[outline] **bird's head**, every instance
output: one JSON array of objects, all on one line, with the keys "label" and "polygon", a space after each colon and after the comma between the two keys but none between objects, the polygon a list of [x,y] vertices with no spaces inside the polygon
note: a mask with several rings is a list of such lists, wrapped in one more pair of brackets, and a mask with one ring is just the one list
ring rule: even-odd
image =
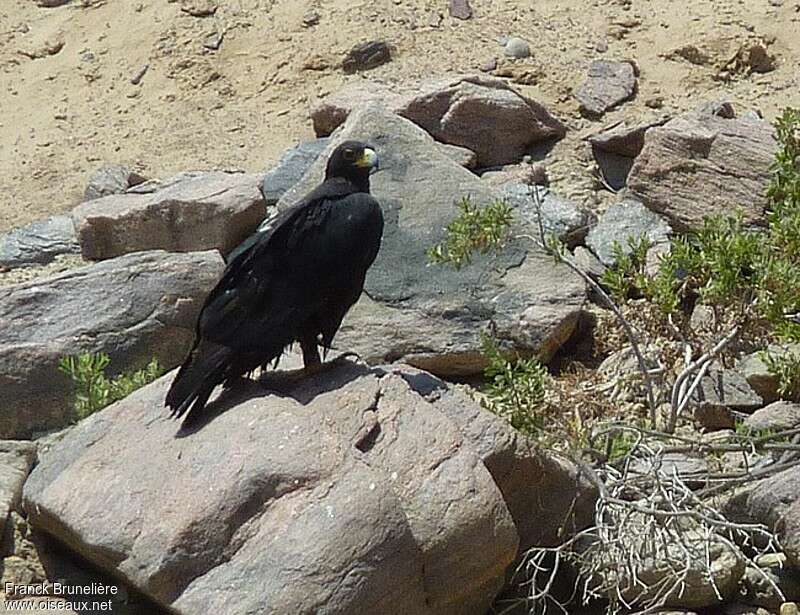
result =
[{"label": "bird's head", "polygon": [[357,141],[345,141],[334,149],[328,161],[326,171],[326,179],[338,177],[346,178],[358,186],[369,186],[369,174],[378,169],[378,156],[374,149],[368,145]]}]

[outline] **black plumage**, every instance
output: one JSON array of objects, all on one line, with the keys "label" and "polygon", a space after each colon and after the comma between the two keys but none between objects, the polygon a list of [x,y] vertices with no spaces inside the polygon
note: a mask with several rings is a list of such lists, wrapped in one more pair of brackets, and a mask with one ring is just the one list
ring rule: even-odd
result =
[{"label": "black plumage", "polygon": [[256,233],[243,242],[232,254],[221,279],[206,300],[198,320],[194,346],[174,379],[165,401],[174,416],[180,417],[188,411],[194,417],[202,410],[215,386],[222,383],[230,384],[243,375],[279,359],[284,350],[296,342],[300,344],[306,369],[313,369],[320,364],[318,346],[329,349],[346,313],[362,293],[366,272],[378,254],[383,230],[383,216],[379,204],[369,193],[369,173],[378,166],[375,151],[360,142],[348,141],[336,148],[329,159],[324,182],[276,219],[269,229]]}]

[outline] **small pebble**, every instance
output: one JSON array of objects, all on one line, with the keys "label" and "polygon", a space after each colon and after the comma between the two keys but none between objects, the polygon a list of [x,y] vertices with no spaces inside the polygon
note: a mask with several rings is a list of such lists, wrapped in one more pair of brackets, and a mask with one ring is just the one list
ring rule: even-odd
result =
[{"label": "small pebble", "polygon": [[530,56],[530,48],[528,44],[525,40],[518,37],[512,37],[507,40],[504,49],[505,55],[514,58],[526,58]]},{"label": "small pebble", "polygon": [[310,27],[318,24],[320,20],[320,15],[315,11],[309,11],[303,16],[303,20],[302,22],[304,27]]},{"label": "small pebble", "polygon": [[206,37],[203,42],[203,47],[210,50],[218,50],[222,43],[223,38],[223,34],[217,32],[213,32]]},{"label": "small pebble", "polygon": [[481,72],[491,72],[497,68],[497,58],[493,58],[483,63],[480,67]]}]

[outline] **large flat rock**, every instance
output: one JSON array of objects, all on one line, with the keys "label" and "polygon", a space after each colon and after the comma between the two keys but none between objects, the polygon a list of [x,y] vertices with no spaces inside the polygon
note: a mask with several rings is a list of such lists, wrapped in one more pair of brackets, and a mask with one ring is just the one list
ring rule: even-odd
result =
[{"label": "large flat rock", "polygon": [[592,491],[573,466],[532,446],[527,447],[507,424],[432,376],[399,365],[385,370],[348,362],[277,394],[255,382],[245,383],[212,399],[208,421],[188,431],[164,416],[163,399],[174,372],[78,424],[43,456],[25,486],[24,503],[32,525],[51,534],[107,572],[118,575],[164,607],[178,614],[214,613],[444,615],[483,615],[503,584],[507,569],[518,555],[520,527],[543,544],[557,540],[556,522],[570,528],[575,512],[592,512]]},{"label": "large flat rock", "polygon": [[[446,225],[459,213],[454,204],[467,195],[480,206],[502,199],[502,194],[440,152],[433,139],[417,126],[373,103],[354,111],[304,178],[283,196],[277,205],[280,210],[297,201],[323,178],[325,162],[331,150],[345,139],[358,139],[372,144],[379,151],[381,170],[371,177],[372,194],[380,201],[386,220],[381,250],[367,277],[364,295],[346,318],[333,344],[339,349],[355,351],[371,362],[400,360],[441,375],[470,375],[481,371],[485,363],[480,353],[480,332],[493,327],[501,339],[522,352],[538,353],[545,362],[571,336],[586,296],[584,282],[566,267],[554,263],[552,258],[525,240],[512,241],[497,255],[476,258],[472,264],[457,271],[448,266],[428,266],[426,251],[444,238]],[[516,230],[531,234],[539,232],[520,214]]]},{"label": "large flat rock", "polygon": [[155,357],[167,369],[182,361],[193,340],[195,321],[206,295],[214,285],[224,265],[217,251],[177,254],[155,251],[128,255],[70,271],[53,277],[0,288],[0,438],[28,438],[33,432],[62,426],[74,419],[72,408],[72,383],[57,367],[62,357],[83,352],[106,352],[111,358],[109,369],[113,373],[142,367]]},{"label": "large flat rock", "polygon": [[73,210],[72,215],[83,257],[93,260],[101,260],[133,252],[160,249],[177,252],[201,251],[215,248],[225,255],[256,229],[267,213],[260,187],[263,177],[259,175],[213,172],[187,173],[166,182],[153,192],[143,193],[145,184],[135,187],[136,192],[110,195],[82,203]]},{"label": "large flat rock", "polygon": [[628,177],[627,184],[632,194],[649,208],[667,217],[676,230],[699,229],[708,215],[733,215],[740,207],[746,224],[765,224],[766,191],[770,178],[770,168],[778,147],[769,122],[748,117],[728,118],[701,112],[691,112],[675,118],[663,125],[647,129],[643,149],[636,159]]}]

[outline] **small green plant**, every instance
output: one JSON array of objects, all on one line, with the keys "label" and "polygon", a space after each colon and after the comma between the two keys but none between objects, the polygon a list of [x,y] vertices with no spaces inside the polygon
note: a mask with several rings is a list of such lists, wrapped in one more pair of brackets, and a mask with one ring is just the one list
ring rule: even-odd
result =
[{"label": "small green plant", "polygon": [[474,252],[484,254],[499,250],[510,229],[513,218],[512,208],[505,202],[499,201],[480,208],[467,197],[463,197],[457,204],[460,213],[447,227],[444,241],[428,250],[428,261],[435,264],[450,263],[457,269],[470,264]]},{"label": "small green plant", "polygon": [[609,462],[613,462],[621,460],[631,453],[634,446],[639,440],[636,434],[628,430],[620,430],[612,433],[607,443],[607,458]]},{"label": "small green plant", "polygon": [[768,372],[776,378],[778,383],[777,391],[781,399],[796,401],[800,401],[800,354],[793,352],[789,352],[777,354],[772,354],[768,350],[761,353],[761,358],[767,366]]},{"label": "small green plant", "polygon": [[546,368],[533,358],[517,358],[512,360],[503,355],[495,340],[484,333],[481,339],[482,349],[488,361],[484,374],[488,382],[484,391],[485,395],[484,405],[487,409],[504,418],[515,428],[528,435],[534,435],[542,428],[539,412],[544,403],[547,383],[549,376]]},{"label": "small green plant", "polygon": [[638,238],[628,237],[627,242],[628,250],[624,249],[618,241],[614,241],[612,245],[612,252],[615,263],[605,271],[602,277],[602,282],[609,290],[613,298],[618,301],[624,301],[632,295],[634,291],[643,287],[645,279],[644,272],[647,252],[651,244],[646,235]]},{"label": "small green plant", "polygon": [[75,387],[75,396],[74,407],[77,418],[82,419],[124,397],[161,376],[165,372],[156,359],[151,360],[145,368],[130,373],[122,374],[112,379],[106,377],[105,370],[111,360],[106,353],[82,353],[76,356],[67,356],[62,358],[59,364],[59,369],[70,377]]}]

